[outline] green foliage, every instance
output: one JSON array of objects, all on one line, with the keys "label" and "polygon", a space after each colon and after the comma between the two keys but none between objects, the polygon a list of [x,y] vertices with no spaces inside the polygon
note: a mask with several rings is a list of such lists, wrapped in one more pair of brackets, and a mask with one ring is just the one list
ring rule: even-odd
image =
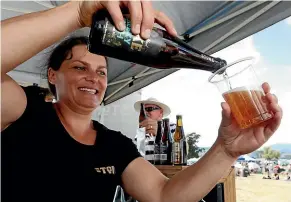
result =
[{"label": "green foliage", "polygon": [[274,150],[270,147],[266,147],[264,148],[263,149],[263,158],[268,159],[266,160],[279,159],[281,155],[282,154],[278,151]]},{"label": "green foliage", "polygon": [[198,158],[200,152],[204,152],[204,149],[203,148],[199,148],[197,145],[198,141],[199,143],[199,137],[200,139],[201,135],[194,132],[191,133],[187,135],[186,135],[188,147],[188,159],[194,158]]}]

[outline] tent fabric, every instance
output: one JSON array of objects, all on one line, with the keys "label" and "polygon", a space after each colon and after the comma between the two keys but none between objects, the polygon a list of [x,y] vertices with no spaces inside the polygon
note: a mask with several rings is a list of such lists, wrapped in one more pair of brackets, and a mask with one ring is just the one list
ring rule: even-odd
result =
[{"label": "tent fabric", "polygon": [[[154,7],[163,12],[171,18],[178,32],[181,36],[186,38],[188,43],[192,46],[208,54],[212,54],[239,41],[288,17],[291,16],[291,1],[256,1],[258,2],[250,1],[153,1]],[[114,59],[110,59],[108,73],[108,87],[103,104],[107,105],[128,95],[144,87],[169,75],[178,70],[178,69],[161,70]],[[10,73],[14,77],[18,78],[19,82],[31,82],[31,77],[35,78],[34,82],[46,85],[43,81],[43,77],[45,61],[51,48],[50,47],[18,67]],[[14,1],[2,1],[1,9],[2,13],[1,20],[11,17],[30,12],[43,10],[63,4],[65,2],[57,1],[30,1],[26,2]],[[90,28],[84,28],[72,34],[79,35],[88,35]]]},{"label": "tent fabric", "polygon": [[253,162],[257,160],[253,158],[248,155],[244,155],[240,156],[237,160],[238,161],[244,161],[251,162],[252,161]]}]

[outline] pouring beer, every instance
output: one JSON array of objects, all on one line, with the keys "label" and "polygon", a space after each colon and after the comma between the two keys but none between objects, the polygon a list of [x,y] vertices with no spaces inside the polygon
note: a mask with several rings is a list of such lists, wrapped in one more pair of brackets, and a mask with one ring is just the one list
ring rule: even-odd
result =
[{"label": "pouring beer", "polygon": [[273,115],[271,113],[267,108],[265,96],[264,92],[260,85],[258,81],[257,76],[253,68],[254,57],[248,57],[234,62],[218,70],[212,75],[209,78],[209,82],[215,84],[221,93],[223,98],[227,102],[231,109],[233,115],[238,125],[241,129],[245,129],[259,124],[270,119]]}]

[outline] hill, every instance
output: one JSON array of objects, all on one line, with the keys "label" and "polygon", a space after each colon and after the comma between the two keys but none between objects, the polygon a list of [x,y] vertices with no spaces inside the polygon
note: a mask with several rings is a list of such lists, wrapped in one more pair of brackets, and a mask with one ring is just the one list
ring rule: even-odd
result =
[{"label": "hill", "polygon": [[[279,143],[281,144],[276,144],[270,145],[271,149],[279,151],[281,153],[281,157],[283,157],[283,159],[286,155],[289,156],[290,156],[291,154],[291,144],[286,143],[288,144]],[[259,151],[262,151],[264,147],[263,147],[261,148],[260,148],[258,152],[258,150],[255,151],[250,154],[251,157],[256,158],[260,158],[260,153]],[[291,157],[287,157],[289,158]]]},{"label": "hill", "polygon": [[[274,144],[269,146],[274,150],[280,151],[281,154],[291,154],[291,143],[277,143],[279,144]],[[255,151],[251,153],[250,156],[254,158],[259,158],[258,153],[259,152]],[[211,148],[209,147],[199,147],[205,149],[205,153],[206,152]],[[258,150],[263,150],[264,147],[263,147]]]},{"label": "hill", "polygon": [[[282,153],[291,153],[291,143],[277,143],[279,144],[274,144],[269,146],[274,150],[280,151]],[[209,147],[201,147],[199,148],[204,148],[205,150],[206,151],[207,151],[211,148]],[[263,150],[263,147],[259,149],[259,150]]]},{"label": "hill", "polygon": [[282,153],[291,153],[291,144],[285,144],[281,143],[283,144],[274,144],[269,146],[274,150],[280,151]]}]

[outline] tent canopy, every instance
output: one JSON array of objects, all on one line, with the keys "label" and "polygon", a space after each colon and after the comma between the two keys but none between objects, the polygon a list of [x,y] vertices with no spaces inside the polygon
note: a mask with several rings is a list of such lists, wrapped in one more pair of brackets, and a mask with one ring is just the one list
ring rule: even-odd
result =
[{"label": "tent canopy", "polygon": [[[291,16],[291,2],[285,1],[260,1],[256,2],[250,1],[153,1],[154,7],[163,12],[171,18],[179,34],[186,39],[190,45],[208,54],[212,54],[245,38],[290,16]],[[110,59],[109,63],[108,78],[108,88],[104,100],[104,105],[109,104],[126,96],[178,70],[174,69],[162,70],[134,64],[114,59]],[[24,63],[11,72],[11,76],[15,78],[20,83],[37,83],[46,86],[41,75],[45,72],[43,66],[49,50],[49,48]],[[57,6],[64,3],[60,1],[28,1],[24,2],[18,1],[1,1],[1,7],[2,11],[1,20],[26,13],[43,10]],[[90,29],[82,29],[72,34],[81,35],[88,35]]]},{"label": "tent canopy", "polygon": [[242,161],[253,162],[257,161],[257,160],[253,158],[248,155],[244,155],[240,156],[237,160],[238,161]]}]

